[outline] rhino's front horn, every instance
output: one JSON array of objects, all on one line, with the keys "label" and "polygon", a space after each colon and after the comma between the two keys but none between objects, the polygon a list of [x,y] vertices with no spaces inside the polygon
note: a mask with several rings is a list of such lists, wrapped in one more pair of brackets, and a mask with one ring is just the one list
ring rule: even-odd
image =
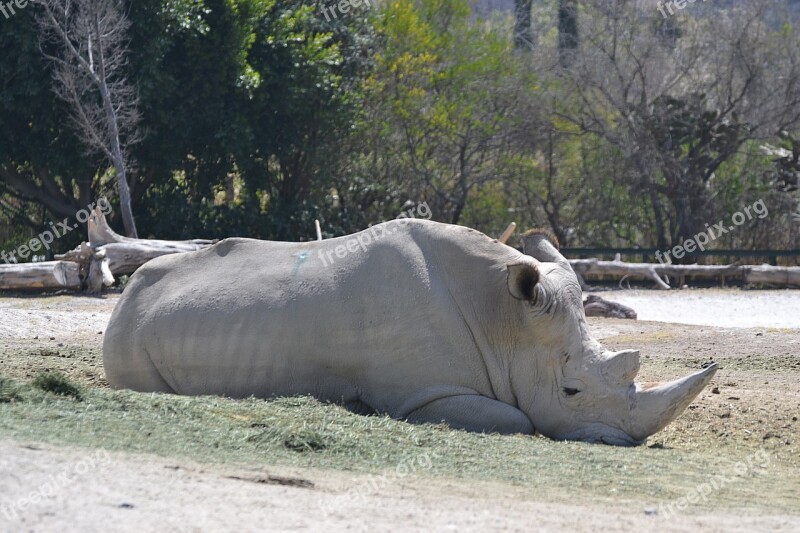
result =
[{"label": "rhino's front horn", "polygon": [[631,437],[641,441],[664,428],[682,412],[711,380],[718,366],[714,363],[703,370],[684,378],[650,387],[641,387],[637,385],[634,402],[631,409],[632,420],[631,427]]}]

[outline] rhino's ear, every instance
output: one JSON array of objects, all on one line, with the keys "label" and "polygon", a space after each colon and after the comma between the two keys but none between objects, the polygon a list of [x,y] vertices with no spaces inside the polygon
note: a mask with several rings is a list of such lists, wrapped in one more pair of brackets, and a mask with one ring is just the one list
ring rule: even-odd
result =
[{"label": "rhino's ear", "polygon": [[509,291],[514,298],[527,301],[535,301],[536,295],[535,287],[539,280],[540,276],[539,271],[535,264],[525,261],[520,261],[507,265],[508,278],[507,279]]}]

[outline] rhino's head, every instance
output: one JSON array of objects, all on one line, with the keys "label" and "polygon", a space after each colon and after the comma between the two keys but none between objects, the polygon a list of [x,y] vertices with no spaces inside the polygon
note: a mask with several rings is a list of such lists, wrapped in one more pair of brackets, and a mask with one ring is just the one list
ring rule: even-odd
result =
[{"label": "rhino's head", "polygon": [[508,267],[508,286],[512,296],[523,306],[521,345],[534,348],[520,351],[512,364],[512,385],[522,410],[526,412],[538,432],[553,439],[590,441],[618,445],[636,445],[663,428],[680,414],[710,381],[716,370],[716,364],[685,378],[661,384],[639,384],[634,381],[639,369],[639,351],[608,352],[589,335],[582,303],[582,291],[575,275],[567,261],[545,235],[534,234],[523,237],[525,255]]}]

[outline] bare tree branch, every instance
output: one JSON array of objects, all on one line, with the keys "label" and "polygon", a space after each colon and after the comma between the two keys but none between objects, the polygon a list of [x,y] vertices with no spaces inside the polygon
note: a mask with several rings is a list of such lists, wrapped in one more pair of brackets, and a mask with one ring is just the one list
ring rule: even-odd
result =
[{"label": "bare tree branch", "polygon": [[[123,221],[128,237],[138,237],[132,213],[128,173],[130,166],[125,148],[140,140],[138,129],[139,116],[137,110],[138,101],[135,89],[125,76],[127,64],[127,33],[129,26],[121,0],[35,0],[31,2],[41,8],[38,21],[42,36],[41,50],[54,64],[55,92],[70,108],[75,129],[90,153],[102,154],[115,168]],[[47,51],[53,48],[57,51],[53,53]]]}]

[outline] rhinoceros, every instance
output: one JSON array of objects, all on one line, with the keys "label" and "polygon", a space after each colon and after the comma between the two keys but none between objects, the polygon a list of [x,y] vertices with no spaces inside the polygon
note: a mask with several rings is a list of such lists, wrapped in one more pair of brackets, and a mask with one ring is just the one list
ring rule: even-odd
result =
[{"label": "rhinoceros", "polygon": [[634,384],[639,365],[639,351],[609,352],[590,336],[582,304],[582,291],[569,263],[545,237],[527,236],[524,254],[471,228],[416,219],[382,223],[354,235],[314,242],[292,243],[229,238],[201,251],[158,257],[133,274],[111,317],[104,339],[104,368],[111,387],[186,395],[221,395],[234,398],[309,395],[366,414],[378,413],[414,423],[445,423],[454,428],[477,432],[540,434],[554,439],[637,445],[675,419],[712,379],[716,365],[665,384]]}]

